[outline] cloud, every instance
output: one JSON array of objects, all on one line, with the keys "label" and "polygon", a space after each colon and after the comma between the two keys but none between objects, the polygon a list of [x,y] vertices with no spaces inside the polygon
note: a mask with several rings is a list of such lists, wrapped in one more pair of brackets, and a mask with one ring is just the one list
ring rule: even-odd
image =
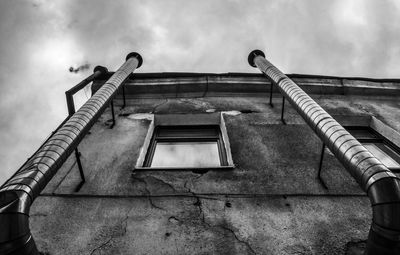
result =
[{"label": "cloud", "polygon": [[[131,1],[86,1],[68,0],[60,1],[38,0],[30,1],[0,1],[0,114],[0,140],[2,145],[0,149],[1,183],[38,147],[40,143],[66,116],[64,92],[86,77],[90,68],[84,64],[103,65],[110,70],[116,70],[123,62],[127,53],[137,51],[144,57],[144,64],[137,72],[189,71],[194,72],[259,72],[247,64],[247,56],[250,51],[257,48],[265,51],[267,58],[285,72],[351,76],[382,77],[398,77],[400,62],[400,38],[397,33],[400,29],[400,4],[395,1],[368,0],[364,1],[322,1],[318,0],[300,1],[291,0],[273,1],[258,0],[240,1],[229,0],[219,1],[212,0],[196,1],[192,0],[148,1],[139,0]],[[72,66],[73,72],[66,72],[72,63],[84,63],[83,67]]]}]

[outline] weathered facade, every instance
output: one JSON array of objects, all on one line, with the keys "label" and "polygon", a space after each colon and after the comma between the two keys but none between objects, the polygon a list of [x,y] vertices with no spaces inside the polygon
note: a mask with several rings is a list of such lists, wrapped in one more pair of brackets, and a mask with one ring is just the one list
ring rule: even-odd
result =
[{"label": "weathered facade", "polygon": [[[86,181],[82,186],[75,155],[69,156],[30,208],[30,228],[38,250],[46,254],[362,254],[365,249],[372,218],[370,199],[330,151],[326,148],[319,179],[318,171],[323,143],[291,105],[286,102],[282,121],[282,96],[275,86],[272,98],[273,107],[269,104],[270,81],[262,74],[229,73],[223,74],[179,73],[134,73],[124,84],[125,101],[120,88],[114,103],[115,123],[113,123],[111,107],[107,108],[79,144],[80,157]],[[292,74],[288,76],[343,126],[370,127],[396,147],[400,147],[400,80],[378,80],[363,78],[348,78]],[[203,119],[195,116],[213,115],[221,114],[229,141],[225,141],[233,161],[233,167],[188,169],[142,169],[137,165],[141,155],[145,154],[152,122],[159,116],[182,116],[182,120]],[[104,72],[93,81],[92,89],[95,93],[113,74]],[[175,125],[185,125],[183,120]]]}]

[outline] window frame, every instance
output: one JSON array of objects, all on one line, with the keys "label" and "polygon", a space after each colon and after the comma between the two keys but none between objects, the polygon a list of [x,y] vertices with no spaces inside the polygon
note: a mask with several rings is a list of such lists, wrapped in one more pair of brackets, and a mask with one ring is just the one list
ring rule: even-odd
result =
[{"label": "window frame", "polygon": [[[145,138],[135,165],[132,171],[162,171],[166,170],[171,171],[185,171],[202,172],[210,170],[231,170],[235,168],[232,157],[229,139],[223,115],[221,112],[216,112],[212,113],[177,114],[154,114],[152,120],[148,127],[147,134]],[[222,164],[219,166],[185,167],[178,166],[174,167],[169,166],[167,167],[154,167],[150,166],[149,161],[150,153],[154,156],[157,133],[159,129],[163,129],[185,128],[190,127],[197,129],[213,127],[218,133],[218,140],[217,145],[219,158],[222,159]],[[181,141],[189,141],[191,138],[178,136],[175,138],[182,139]],[[199,141],[198,137],[194,137],[194,141]],[[202,137],[206,140],[208,137]]]},{"label": "window frame", "polygon": [[[344,126],[345,129],[351,134],[362,144],[371,143],[378,147],[381,150],[391,158],[392,160],[396,162],[400,165],[400,148],[393,143],[371,127],[369,126]],[[369,132],[373,137],[369,138],[358,138],[350,131],[354,131],[355,130],[360,130]],[[397,158],[395,158],[391,155],[385,151],[380,148],[379,144],[385,145],[389,148],[394,151]],[[389,170],[398,172],[399,170],[400,172],[400,167],[388,167]]]},{"label": "window frame", "polygon": [[[175,126],[156,126],[154,130],[152,138],[148,149],[145,158],[143,166],[145,167],[156,168],[151,166],[154,156],[158,141],[159,142],[175,142],[179,143],[192,142],[215,142],[217,143],[219,162],[220,160],[220,166],[208,167],[209,168],[213,168],[223,166],[228,166],[225,149],[223,144],[223,140],[220,128],[216,125],[207,125],[187,126],[177,125]],[[188,130],[197,130],[201,131],[202,129],[207,130],[215,130],[217,135],[211,136],[204,135],[192,136],[188,135]],[[180,131],[182,135],[164,137],[160,136],[160,132],[168,130],[168,129],[173,130]],[[198,167],[173,167],[176,168],[200,168]]]}]

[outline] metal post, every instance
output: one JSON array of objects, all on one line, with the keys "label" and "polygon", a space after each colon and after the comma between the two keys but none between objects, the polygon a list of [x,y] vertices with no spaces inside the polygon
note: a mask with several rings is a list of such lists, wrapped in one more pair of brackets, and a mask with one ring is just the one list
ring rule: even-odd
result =
[{"label": "metal post", "polygon": [[284,119],[284,113],[285,101],[285,97],[282,97],[282,102],[281,117],[281,121],[285,126],[286,124],[286,123]]},{"label": "metal post", "polygon": [[114,100],[111,100],[110,104],[111,106],[112,119],[112,123],[110,127],[111,130],[114,126],[116,121],[115,120],[114,105]]},{"label": "metal post", "polygon": [[75,107],[74,103],[73,94],[68,91],[65,92],[67,104],[69,117],[75,113]]},{"label": "metal post", "polygon": [[75,156],[77,163],[79,171],[81,178],[81,182],[80,182],[75,190],[76,192],[80,190],[80,189],[83,185],[85,182],[85,178],[84,174],[83,169],[80,158],[81,155],[77,148],[75,150]]},{"label": "metal post", "polygon": [[289,102],[292,106],[332,152],[368,195],[372,204],[373,216],[367,244],[367,249],[366,254],[400,254],[400,178],[395,175],[382,163],[369,152],[365,147],[323,109],[306,93],[289,78],[266,59],[264,53],[258,49],[249,54],[248,60],[250,65],[257,68],[262,72],[277,86],[281,93]]},{"label": "metal post", "polygon": [[272,98],[273,92],[273,84],[271,81],[270,88],[270,92],[269,103],[272,108],[273,108]]},{"label": "metal post", "polygon": [[322,149],[321,151],[319,164],[318,173],[318,178],[320,182],[325,189],[329,189],[328,188],[321,176],[321,173],[323,161],[325,151],[325,147],[326,147],[325,143],[322,144]]},{"label": "metal post", "polygon": [[123,104],[122,109],[124,109],[126,105],[126,101],[125,90],[125,85],[122,85],[122,90],[123,100]]},{"label": "metal post", "polygon": [[1,187],[0,192],[0,254],[38,255],[37,249],[29,228],[29,210],[31,205],[69,156],[73,152],[80,142],[107,107],[110,101],[116,95],[117,91],[123,83],[135,69],[141,66],[142,62],[141,56],[137,53],[131,53],[127,55],[126,61],[96,93],[75,113],[71,116],[68,120],[32,157],[20,170]]}]

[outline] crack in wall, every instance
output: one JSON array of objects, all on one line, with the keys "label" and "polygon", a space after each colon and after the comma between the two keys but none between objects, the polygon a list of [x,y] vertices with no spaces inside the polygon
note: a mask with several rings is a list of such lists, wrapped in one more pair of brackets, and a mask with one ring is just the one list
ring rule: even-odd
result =
[{"label": "crack in wall", "polygon": [[150,205],[154,208],[161,210],[166,211],[165,209],[154,204],[151,194],[150,190],[148,188],[148,184],[145,180],[144,178],[134,177],[136,176],[132,175],[132,178],[139,181],[140,182],[144,183],[144,188],[146,193],[146,197],[148,198]]},{"label": "crack in wall", "polygon": [[156,113],[157,108],[162,106],[163,105],[168,103],[169,101],[169,99],[167,98],[165,98],[165,101],[156,105],[157,106],[154,106],[151,112],[152,114]]},{"label": "crack in wall", "polygon": [[122,235],[125,235],[127,231],[128,220],[130,212],[132,211],[133,207],[131,207],[127,212],[124,219],[120,222],[123,223],[124,223],[123,231]]},{"label": "crack in wall", "polygon": [[[200,198],[193,192],[188,188],[189,192],[191,192],[196,199],[196,201],[193,205],[197,206],[199,211],[198,215],[202,223],[208,227],[209,228],[219,228],[224,230],[227,231],[232,234],[236,241],[246,246],[246,247],[251,253],[251,254],[255,255],[257,254],[253,248],[251,246],[248,241],[243,240],[238,237],[234,230],[225,225],[221,224],[213,225],[207,222],[205,216],[204,210],[203,209],[203,205]],[[174,216],[170,216],[169,220],[172,219],[178,221],[176,222],[181,222],[181,220]],[[225,207],[224,205],[224,209],[225,211]]]},{"label": "crack in wall", "polygon": [[106,242],[102,243],[102,244],[91,251],[90,255],[92,255],[97,251],[101,249],[106,246],[106,245],[112,241],[113,237],[109,238]]},{"label": "crack in wall", "polygon": [[226,226],[222,225],[218,225],[215,227],[217,227],[221,228],[230,232],[238,242],[244,244],[251,253],[255,255],[257,254],[248,242],[249,241],[246,241],[239,239],[234,230],[233,230]]},{"label": "crack in wall", "polygon": [[165,185],[169,187],[169,188],[173,190],[173,192],[177,193],[178,192],[175,188],[174,186],[159,178],[154,176],[146,176],[146,178],[151,178],[159,182],[160,182]]},{"label": "crack in wall", "polygon": [[197,206],[199,210],[199,216],[203,218],[202,219],[203,223],[207,223],[205,221],[205,216],[203,211],[202,204],[200,197],[187,186],[188,182],[190,181],[192,182],[202,177],[205,173],[201,173],[203,174],[199,174],[197,177],[190,179],[192,180],[188,180],[184,183],[184,187],[188,190],[188,192],[192,194],[192,195],[196,200],[196,201],[193,205]]},{"label": "crack in wall", "polygon": [[[202,203],[200,197],[188,187],[187,186],[189,180],[185,182],[184,186],[188,191],[188,192],[192,194],[193,198],[197,199],[196,200],[193,204],[193,205],[198,207],[199,213],[199,215],[197,216],[201,217],[203,223],[207,223],[205,221],[205,216],[202,207]],[[195,178],[197,179],[201,177],[202,176]]]},{"label": "crack in wall", "polygon": [[[239,238],[236,234],[234,230],[225,225],[221,224],[213,225],[207,222],[205,216],[204,210],[203,209],[203,205],[199,196],[194,192],[187,186],[189,181],[193,182],[193,181],[198,179],[202,177],[205,173],[203,174],[198,174],[200,175],[195,178],[190,179],[192,180],[187,180],[184,185],[184,186],[192,195],[196,200],[196,201],[193,205],[198,207],[199,212],[198,216],[200,217],[202,223],[210,228],[219,228],[229,232],[232,234],[236,241],[246,246],[246,247],[251,253],[251,254],[255,255],[257,254],[253,248],[251,246],[248,241],[243,240]],[[182,221],[173,216],[169,217],[171,218],[172,217],[178,221],[178,222]],[[224,212],[225,210],[225,204],[224,206]]]},{"label": "crack in wall", "polygon": [[120,222],[117,226],[121,226],[121,231],[116,232],[118,233],[113,233],[113,235],[104,242],[91,251],[90,255],[96,254],[95,253],[95,252],[100,250],[105,247],[116,238],[123,236],[127,233],[127,228],[129,215],[133,208],[132,206],[126,213],[125,216]]},{"label": "crack in wall", "polygon": [[194,194],[196,197],[197,195],[193,192],[192,192],[190,188],[187,187],[187,185],[189,181],[193,184],[193,182],[197,180],[207,173],[208,172],[203,172],[205,173],[199,173],[198,176],[197,176],[194,178],[192,178],[188,180],[184,183],[184,188],[188,190],[190,194],[191,193]]}]

